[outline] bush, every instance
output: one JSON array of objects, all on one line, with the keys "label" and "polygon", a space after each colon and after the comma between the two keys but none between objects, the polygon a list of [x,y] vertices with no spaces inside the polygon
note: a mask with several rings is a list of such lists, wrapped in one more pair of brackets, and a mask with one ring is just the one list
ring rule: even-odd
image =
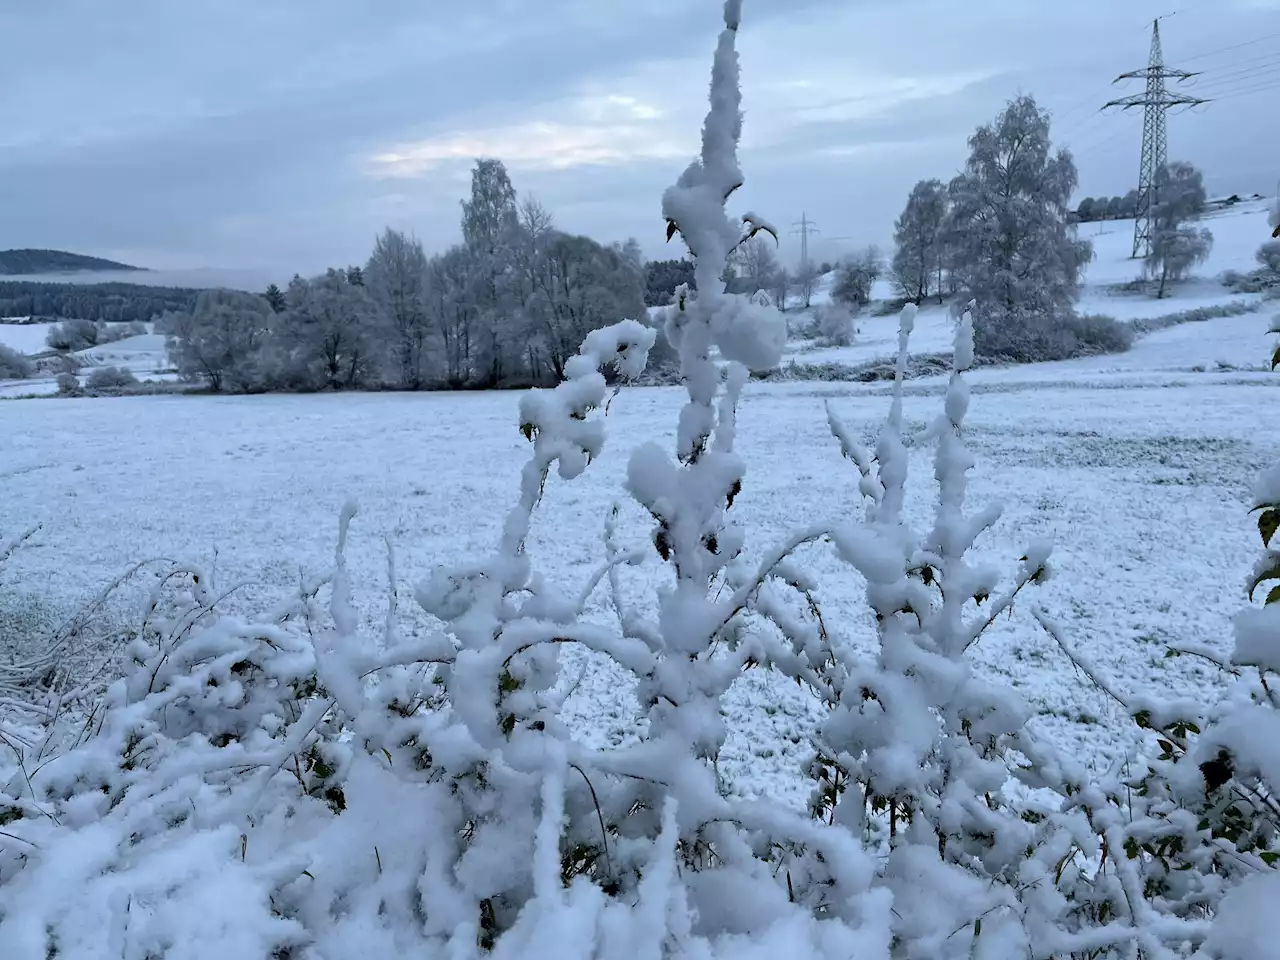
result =
[{"label": "bush", "polygon": [[35,365],[30,359],[16,350],[4,344],[0,344],[0,379],[13,379],[17,380],[28,379],[35,374]]},{"label": "bush", "polygon": [[1038,319],[1024,324],[1006,322],[975,327],[975,345],[979,356],[993,361],[1022,363],[1054,361],[1104,354],[1125,352],[1133,343],[1133,329],[1107,316],[1071,314],[1057,316],[1052,323]]},{"label": "bush", "polygon": [[86,385],[90,390],[99,391],[121,390],[136,386],[138,382],[137,378],[129,369],[112,366],[94,368],[87,377]]},{"label": "bush", "polygon": [[1258,312],[1259,304],[1249,301],[1234,301],[1229,303],[1216,306],[1195,308],[1157,317],[1132,320],[1129,325],[1135,335],[1144,335],[1188,322],[1203,322],[1213,319],[1237,316]]},{"label": "bush", "polygon": [[832,297],[835,302],[854,309],[864,306],[870,302],[873,285],[880,276],[883,269],[879,253],[873,246],[847,259],[837,267],[835,283],[832,292]]},{"label": "bush", "polygon": [[1263,243],[1256,253],[1256,259],[1263,269],[1274,275],[1280,276],[1280,239],[1273,239]]},{"label": "bush", "polygon": [[816,331],[819,338],[830,346],[842,347],[851,345],[855,339],[856,330],[854,317],[849,308],[841,304],[841,303],[821,304],[813,310]]},{"label": "bush", "polygon": [[91,321],[82,319],[70,319],[51,327],[46,336],[46,342],[51,349],[63,351],[77,351],[87,349],[98,344],[100,332],[99,327]]},{"label": "bush", "polygon": [[81,386],[79,378],[73,373],[65,372],[59,374],[56,379],[57,386],[59,394],[68,396],[77,395],[81,392]]}]

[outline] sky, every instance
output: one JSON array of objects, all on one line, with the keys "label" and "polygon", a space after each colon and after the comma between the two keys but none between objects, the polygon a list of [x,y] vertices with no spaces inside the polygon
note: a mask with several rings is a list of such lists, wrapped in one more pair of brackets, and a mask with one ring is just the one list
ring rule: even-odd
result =
[{"label": "sky", "polygon": [[[2,0],[0,34],[9,39],[0,72],[0,246],[68,249],[164,270],[247,269],[278,279],[364,261],[385,226],[413,232],[432,252],[459,239],[459,208],[474,157],[495,156],[505,161],[517,190],[547,205],[561,229],[607,242],[635,237],[650,257],[677,256],[682,250],[665,242],[659,197],[697,151],[713,46],[721,23],[719,0],[378,0],[363,5],[337,0]],[[1118,74],[1146,66],[1152,16],[1175,13],[1161,25],[1167,63],[1204,72],[1182,86],[1213,103],[1168,117],[1170,156],[1204,168],[1211,192],[1275,192],[1280,173],[1274,103],[1280,92],[1280,0],[745,0],[740,40],[745,122],[742,161],[747,183],[734,200],[780,226],[783,260],[799,256],[792,225],[804,216],[817,224],[811,253],[831,259],[869,243],[889,244],[895,219],[914,181],[953,176],[964,165],[969,135],[1014,96],[1029,92],[1054,115],[1053,139],[1073,149],[1083,195],[1123,193],[1136,184],[1141,136],[1140,112],[1098,112],[1105,100],[1141,91],[1141,81],[1112,82]]]}]

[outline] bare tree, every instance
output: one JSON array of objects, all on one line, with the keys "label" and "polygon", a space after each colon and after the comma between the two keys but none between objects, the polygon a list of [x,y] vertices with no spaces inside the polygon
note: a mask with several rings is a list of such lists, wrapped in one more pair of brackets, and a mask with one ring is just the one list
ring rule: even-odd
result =
[{"label": "bare tree", "polygon": [[775,281],[776,275],[781,268],[775,253],[775,243],[771,239],[758,235],[739,245],[734,255],[737,278],[743,283],[742,292],[750,294],[760,290],[771,291]]},{"label": "bare tree", "polygon": [[378,238],[365,270],[365,283],[380,318],[389,333],[392,365],[400,386],[412,390],[422,389],[426,382],[425,358],[430,332],[426,300],[427,260],[420,241],[388,227]]},{"label": "bare tree", "polygon": [[901,295],[919,304],[929,295],[931,286],[941,287],[942,251],[942,229],[947,210],[946,189],[940,180],[924,180],[917,183],[912,190],[904,210],[895,225],[895,252],[891,266],[894,283]]}]

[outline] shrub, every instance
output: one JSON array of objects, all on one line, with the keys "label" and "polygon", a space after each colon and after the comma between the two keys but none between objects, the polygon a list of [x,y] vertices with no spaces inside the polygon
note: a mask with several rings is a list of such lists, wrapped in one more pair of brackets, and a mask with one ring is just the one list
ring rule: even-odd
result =
[{"label": "shrub", "polygon": [[874,246],[846,259],[837,267],[832,297],[835,302],[854,309],[864,306],[870,302],[873,285],[881,275],[883,268],[878,250]]},{"label": "shrub", "polygon": [[4,344],[0,344],[0,379],[29,379],[35,373],[35,365],[30,359],[16,350]]},{"label": "shrub", "polygon": [[1261,245],[1256,253],[1256,258],[1259,264],[1270,274],[1280,276],[1280,240],[1273,239],[1265,242]]},{"label": "shrub", "polygon": [[975,343],[979,357],[1002,362],[1034,362],[1053,361],[1125,351],[1132,345],[1133,333],[1129,327],[1109,317],[1071,313],[1058,317],[1054,323],[1033,322],[1024,326],[1006,321],[975,329]]},{"label": "shrub", "polygon": [[1138,319],[1131,321],[1129,325],[1136,335],[1143,335],[1188,322],[1202,322],[1219,318],[1238,316],[1256,312],[1260,306],[1255,302],[1240,300],[1216,306],[1202,307],[1151,318]]},{"label": "shrub", "polygon": [[73,373],[66,372],[58,374],[56,381],[59,394],[64,395],[78,395],[81,391],[81,386],[79,378]]},{"label": "shrub", "polygon": [[99,346],[121,341],[135,335],[130,324],[115,322],[111,323],[98,322],[95,344]]},{"label": "shrub", "polygon": [[853,343],[856,331],[854,317],[849,308],[839,303],[821,304],[813,310],[816,331],[820,339],[831,346],[848,346]]},{"label": "shrub", "polygon": [[89,374],[86,381],[86,385],[90,390],[101,391],[123,390],[137,385],[138,381],[135,375],[129,369],[112,366],[94,368]]},{"label": "shrub", "polygon": [[46,335],[46,342],[51,349],[63,351],[77,351],[91,348],[99,342],[100,331],[98,325],[87,319],[71,319],[52,326]]}]

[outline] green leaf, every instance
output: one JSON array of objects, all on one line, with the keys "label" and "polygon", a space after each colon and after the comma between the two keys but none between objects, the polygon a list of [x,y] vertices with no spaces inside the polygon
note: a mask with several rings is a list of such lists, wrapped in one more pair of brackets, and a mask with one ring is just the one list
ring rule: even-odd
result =
[{"label": "green leaf", "polygon": [[1277,366],[1280,365],[1280,346],[1277,346],[1273,354],[1271,364],[1271,370],[1274,371]]},{"label": "green leaf", "polygon": [[1272,538],[1280,527],[1280,509],[1268,509],[1259,516],[1258,523],[1258,528],[1265,546],[1269,546]]},{"label": "green leaf", "polygon": [[1259,854],[1260,858],[1268,865],[1275,865],[1280,859],[1280,851],[1264,851]]},{"label": "green leaf", "polygon": [[1268,605],[1280,601],[1280,584],[1270,590],[1265,601],[1264,605]]},{"label": "green leaf", "polygon": [[1265,582],[1273,580],[1280,580],[1280,563],[1273,559],[1270,566],[1266,567],[1251,578],[1248,584],[1248,595],[1250,600],[1252,600],[1258,586]]}]

